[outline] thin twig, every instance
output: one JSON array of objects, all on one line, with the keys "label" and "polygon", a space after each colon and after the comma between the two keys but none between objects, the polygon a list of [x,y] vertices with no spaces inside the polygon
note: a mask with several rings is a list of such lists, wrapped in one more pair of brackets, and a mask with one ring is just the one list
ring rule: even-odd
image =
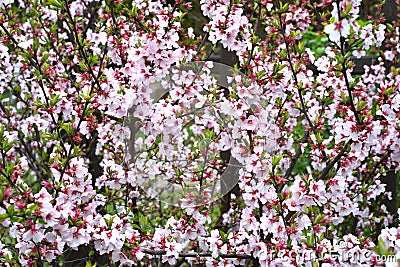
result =
[{"label": "thin twig", "polygon": [[[208,257],[212,257],[212,254],[210,253],[202,253],[190,252],[188,253],[179,253],[179,257],[187,258],[192,257],[190,258]],[[230,258],[235,259],[233,258],[242,259],[249,259],[253,257],[251,255],[243,254],[218,254],[218,257],[223,258]],[[159,250],[143,249],[142,251],[143,253],[156,256],[157,255],[165,255],[167,251],[163,250]]]},{"label": "thin twig", "polygon": [[[301,111],[305,116],[307,121],[313,132],[316,137],[317,135],[317,131],[308,114],[306,106],[303,98],[301,89],[297,78],[297,74],[292,63],[290,55],[290,48],[286,36],[283,23],[282,15],[280,11],[277,11],[279,19],[280,31],[282,35],[285,45],[287,53],[286,58],[289,64],[292,73],[299,97],[301,106]],[[320,148],[321,153],[325,161],[326,159],[327,161],[327,156],[324,150]],[[277,2],[276,5],[278,5]],[[275,7],[278,8],[278,6]]]},{"label": "thin twig", "polygon": [[334,159],[323,171],[319,179],[321,180],[325,180],[326,179],[329,172],[333,167],[340,159],[344,154],[346,151],[347,147],[353,143],[353,141],[351,138],[343,147],[339,153],[338,153]]}]

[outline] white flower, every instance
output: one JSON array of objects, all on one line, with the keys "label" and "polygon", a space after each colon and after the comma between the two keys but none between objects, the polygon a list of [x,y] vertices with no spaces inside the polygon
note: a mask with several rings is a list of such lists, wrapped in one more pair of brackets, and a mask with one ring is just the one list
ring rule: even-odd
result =
[{"label": "white flower", "polygon": [[33,39],[28,39],[30,40],[24,41],[19,43],[18,46],[23,49],[26,49],[32,46],[33,44]]},{"label": "white flower", "polygon": [[2,9],[4,5],[5,6],[9,4],[14,2],[14,0],[0,0],[0,6]]},{"label": "white flower", "polygon": [[42,225],[38,224],[34,224],[36,225],[32,225],[30,230],[29,230],[23,234],[23,240],[26,241],[32,240],[36,243],[37,243],[41,242],[44,237],[44,229],[40,229]]},{"label": "white flower", "polygon": [[329,39],[333,42],[337,43],[340,41],[340,37],[342,37],[347,38],[350,33],[350,22],[349,24],[348,20],[345,19],[341,21],[340,21],[336,24],[330,24],[326,26],[325,27],[324,32],[329,35]]},{"label": "white flower", "polygon": [[324,32],[329,35],[329,39],[334,42],[338,42],[340,39],[340,35],[339,31],[336,30],[336,25],[332,24],[330,24],[326,26],[325,25]]}]

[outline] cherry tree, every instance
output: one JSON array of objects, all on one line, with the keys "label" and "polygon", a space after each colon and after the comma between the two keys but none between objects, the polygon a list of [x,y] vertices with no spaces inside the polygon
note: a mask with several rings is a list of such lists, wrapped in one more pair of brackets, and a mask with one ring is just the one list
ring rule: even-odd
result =
[{"label": "cherry tree", "polygon": [[[0,261],[6,266],[149,266],[374,266],[383,266],[400,257],[400,230],[397,213],[385,205],[397,198],[382,180],[390,170],[396,172],[400,169],[400,125],[399,23],[385,21],[382,10],[384,2],[375,6],[376,14],[366,21],[359,18],[362,1],[336,0],[257,1],[227,0],[176,1],[140,0],[130,1],[54,0],[44,1],[0,0]],[[237,57],[237,64],[229,68],[211,60],[221,49]],[[374,55],[375,61],[360,74],[355,73],[355,62],[366,55]],[[309,35],[326,38],[318,48],[310,44]]]}]

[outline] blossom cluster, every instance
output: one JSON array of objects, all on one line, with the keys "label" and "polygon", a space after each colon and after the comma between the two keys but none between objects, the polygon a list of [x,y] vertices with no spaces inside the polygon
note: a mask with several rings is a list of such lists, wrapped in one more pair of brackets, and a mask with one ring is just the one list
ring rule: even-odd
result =
[{"label": "blossom cluster", "polygon": [[[6,266],[42,266],[73,263],[83,265],[158,266],[159,262],[174,266],[295,266],[382,266],[382,256],[400,255],[400,230],[396,191],[397,173],[400,168],[400,128],[399,21],[386,22],[378,4],[377,14],[366,21],[360,17],[361,1],[340,0],[254,1],[237,0],[165,1],[160,0],[108,1],[97,0],[43,1],[0,0],[0,261]],[[307,41],[307,31],[326,37],[322,55]],[[226,72],[221,71],[222,64],[209,61],[217,55],[226,53],[237,59]],[[356,61],[370,55],[374,62],[357,72]],[[369,255],[356,261],[354,255]]]}]

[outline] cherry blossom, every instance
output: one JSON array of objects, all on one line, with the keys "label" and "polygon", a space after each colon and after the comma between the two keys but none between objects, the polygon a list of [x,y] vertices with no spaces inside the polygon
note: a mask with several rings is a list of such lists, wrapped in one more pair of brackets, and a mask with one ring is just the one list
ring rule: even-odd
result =
[{"label": "cherry blossom", "polygon": [[[7,266],[42,266],[77,260],[68,257],[88,250],[83,259],[88,263],[99,255],[108,260],[107,264],[155,266],[157,262],[171,266],[178,263],[211,266],[312,266],[315,260],[334,266],[354,266],[355,255],[370,255],[356,263],[361,266],[379,265],[379,255],[398,255],[400,250],[398,216],[390,205],[397,197],[384,179],[400,169],[399,122],[400,103],[398,66],[399,36],[398,21],[388,25],[380,14],[365,22],[361,21],[362,1],[301,1],[296,5],[267,0],[261,2],[201,0],[198,4],[185,1],[73,1],[0,1],[0,141],[0,261]],[[215,70],[225,65],[209,61],[228,52],[237,60],[230,73],[215,75]],[[322,52],[309,44],[307,33],[313,32],[328,40]],[[376,56],[376,60],[359,75],[355,57]],[[221,193],[227,176],[235,182],[225,195]],[[345,250],[347,257],[333,257]],[[203,15],[193,19],[192,12]]]}]

